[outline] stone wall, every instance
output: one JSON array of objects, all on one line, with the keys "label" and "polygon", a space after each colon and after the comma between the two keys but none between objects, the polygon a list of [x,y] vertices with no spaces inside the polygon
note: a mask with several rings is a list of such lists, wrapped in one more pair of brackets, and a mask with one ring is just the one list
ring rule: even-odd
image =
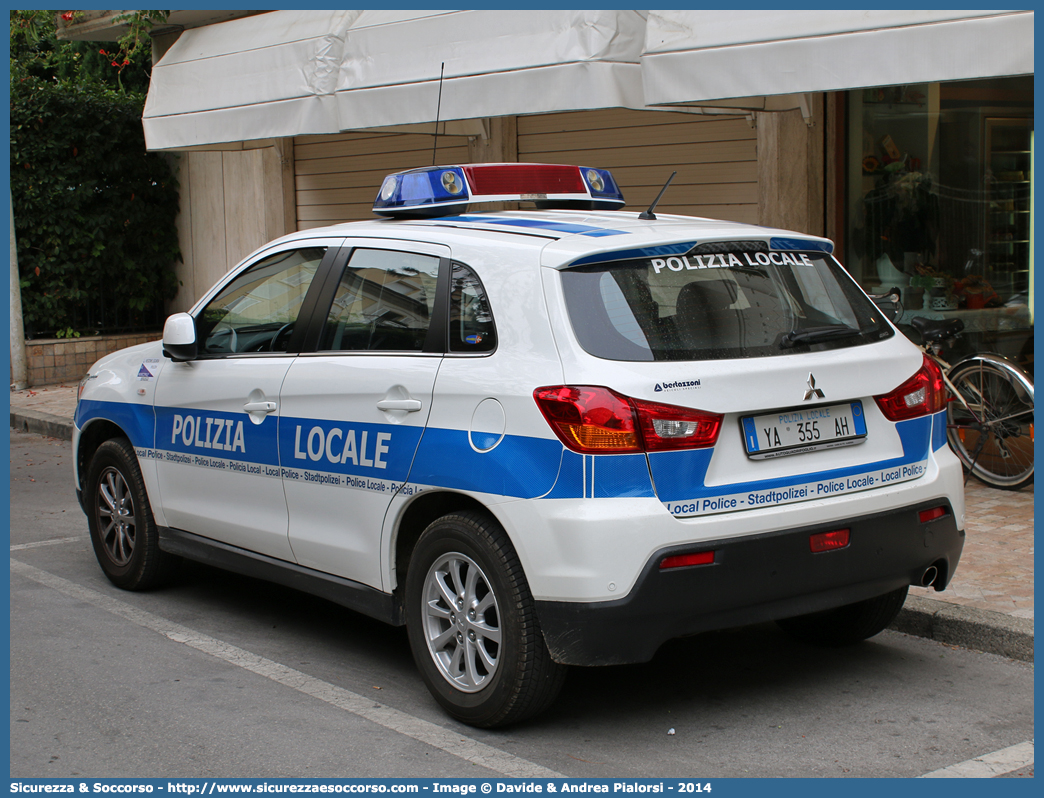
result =
[{"label": "stone wall", "polygon": [[104,355],[133,345],[161,339],[161,332],[62,339],[42,339],[26,341],[26,358],[28,370],[28,382],[30,386],[40,386],[64,383],[76,383],[85,375],[92,364]]}]

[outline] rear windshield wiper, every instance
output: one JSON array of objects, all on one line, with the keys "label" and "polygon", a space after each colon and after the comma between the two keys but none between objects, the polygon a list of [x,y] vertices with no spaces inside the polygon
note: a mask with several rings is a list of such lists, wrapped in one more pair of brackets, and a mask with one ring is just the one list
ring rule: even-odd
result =
[{"label": "rear windshield wiper", "polygon": [[862,330],[845,325],[828,325],[793,330],[782,337],[779,345],[781,349],[790,348],[800,343],[811,343],[823,340],[835,339],[856,336],[862,334]]}]

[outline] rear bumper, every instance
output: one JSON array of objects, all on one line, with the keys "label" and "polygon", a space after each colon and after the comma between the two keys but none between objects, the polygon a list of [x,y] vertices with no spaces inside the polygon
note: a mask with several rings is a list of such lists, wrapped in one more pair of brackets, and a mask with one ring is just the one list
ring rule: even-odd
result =
[{"label": "rear bumper", "polygon": [[[629,595],[619,600],[596,602],[537,601],[537,608],[544,635],[553,658],[563,664],[606,665],[648,661],[666,640],[700,632],[801,615],[864,600],[912,584],[921,584],[921,576],[930,565],[938,568],[937,590],[944,588],[958,564],[965,539],[948,501],[936,499],[885,512],[764,534],[664,548],[650,558]],[[809,535],[844,528],[850,529],[850,543],[845,549],[816,553],[810,552]],[[714,550],[714,563],[660,571],[659,564],[666,555]],[[948,515],[922,524],[919,511],[942,506],[950,508]]]}]

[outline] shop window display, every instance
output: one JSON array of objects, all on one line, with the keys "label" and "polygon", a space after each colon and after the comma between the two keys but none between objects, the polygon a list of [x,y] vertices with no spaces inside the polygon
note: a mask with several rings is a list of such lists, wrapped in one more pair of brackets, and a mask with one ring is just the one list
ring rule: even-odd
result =
[{"label": "shop window display", "polygon": [[897,286],[903,291],[904,321],[915,315],[937,318],[963,318],[965,326],[964,346],[972,350],[1001,352],[1032,371],[1032,241],[1033,77],[870,88],[847,93],[847,215],[844,241],[846,266],[866,290],[878,292]]}]

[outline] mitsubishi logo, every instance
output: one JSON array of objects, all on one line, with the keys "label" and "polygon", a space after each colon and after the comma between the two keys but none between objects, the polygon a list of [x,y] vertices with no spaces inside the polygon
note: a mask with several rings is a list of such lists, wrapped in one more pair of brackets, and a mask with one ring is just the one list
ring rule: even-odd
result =
[{"label": "mitsubishi logo", "polygon": [[810,372],[807,383],[807,389],[804,395],[804,400],[806,401],[813,398],[825,398],[824,392],[816,386],[814,375]]}]

